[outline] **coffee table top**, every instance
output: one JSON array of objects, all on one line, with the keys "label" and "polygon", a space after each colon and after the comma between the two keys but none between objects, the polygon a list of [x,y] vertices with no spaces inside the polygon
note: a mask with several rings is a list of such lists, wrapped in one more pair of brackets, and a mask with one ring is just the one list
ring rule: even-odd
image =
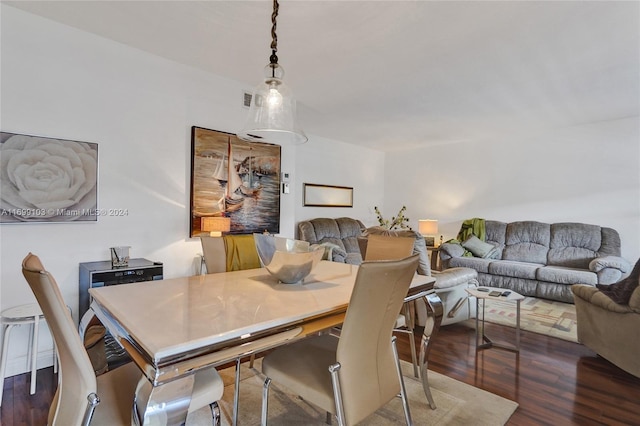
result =
[{"label": "coffee table top", "polygon": [[[515,301],[522,300],[526,297],[512,290],[502,288],[492,287],[480,286],[476,287],[467,288],[466,290],[470,295],[479,299],[492,299],[510,301]],[[507,296],[493,296],[489,295],[494,291],[498,291],[501,293],[508,291],[511,293]],[[481,289],[485,289],[485,291],[479,290]]]}]

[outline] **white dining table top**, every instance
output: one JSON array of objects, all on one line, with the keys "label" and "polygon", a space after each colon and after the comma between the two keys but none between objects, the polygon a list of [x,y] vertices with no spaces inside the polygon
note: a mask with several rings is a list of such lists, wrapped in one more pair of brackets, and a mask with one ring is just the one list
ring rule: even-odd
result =
[{"label": "white dining table top", "polygon": [[[187,352],[222,343],[317,316],[346,310],[355,281],[358,267],[353,265],[322,261],[305,280],[303,284],[281,284],[264,269],[254,269],[93,288],[89,290],[93,300],[93,307],[108,312],[127,333],[155,363]],[[416,275],[412,283],[412,288],[432,283],[436,280],[431,277]]]}]

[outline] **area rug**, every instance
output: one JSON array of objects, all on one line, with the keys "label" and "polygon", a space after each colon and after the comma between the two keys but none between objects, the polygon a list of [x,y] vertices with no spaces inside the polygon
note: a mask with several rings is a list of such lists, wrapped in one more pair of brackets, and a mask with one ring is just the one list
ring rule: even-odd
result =
[{"label": "area rug", "polygon": [[[420,426],[439,425],[504,425],[519,405],[517,403],[434,372],[429,371],[429,381],[433,397],[437,406],[436,410],[432,410],[428,405],[421,383],[413,377],[411,363],[402,362],[413,423]],[[326,413],[272,382],[269,400],[269,424],[276,426],[285,425],[325,425]],[[241,365],[240,403],[238,425],[260,425],[261,402],[264,377],[261,372],[260,360],[256,360],[253,368],[249,368],[247,363]],[[396,398],[361,423],[362,426],[379,426],[405,424],[401,400]],[[234,369],[230,368],[220,372],[225,384],[223,399],[220,403],[223,425],[231,425],[235,374]],[[187,425],[210,425],[210,414],[208,409],[202,409],[188,416]]]},{"label": "area rug", "polygon": [[[531,297],[526,297],[521,302],[521,329],[570,341],[577,342],[577,333],[575,305],[566,303]],[[487,322],[515,327],[516,321],[516,303],[499,300],[486,299],[485,318]],[[475,320],[469,320],[468,322],[471,326]]]}]

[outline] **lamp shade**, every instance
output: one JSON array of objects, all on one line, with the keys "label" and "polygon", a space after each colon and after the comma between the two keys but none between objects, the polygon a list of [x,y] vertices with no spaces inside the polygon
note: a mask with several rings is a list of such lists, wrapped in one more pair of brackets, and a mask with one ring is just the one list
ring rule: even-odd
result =
[{"label": "lamp shade", "polygon": [[270,64],[265,67],[266,74],[264,82],[256,87],[252,95],[249,113],[243,128],[237,135],[241,139],[253,142],[259,141],[284,145],[305,143],[309,139],[297,124],[296,111],[296,102],[290,89],[282,80],[284,72],[281,66],[277,64]]},{"label": "lamp shade", "polygon": [[434,235],[438,233],[438,220],[424,219],[426,220],[419,220],[419,233],[423,235]]},{"label": "lamp shade", "polygon": [[201,230],[206,232],[210,232],[210,236],[221,236],[223,232],[230,232],[230,218],[226,217],[204,217],[201,221]]}]

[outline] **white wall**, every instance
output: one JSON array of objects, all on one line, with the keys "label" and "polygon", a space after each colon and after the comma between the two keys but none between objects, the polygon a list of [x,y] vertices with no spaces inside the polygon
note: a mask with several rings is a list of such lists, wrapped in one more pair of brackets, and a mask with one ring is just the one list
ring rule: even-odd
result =
[{"label": "white wall", "polygon": [[521,134],[497,137],[492,140],[477,140],[389,154],[386,159],[385,206],[395,209],[405,203],[413,225],[417,227],[417,219],[439,219],[439,230],[446,240],[455,237],[463,220],[476,217],[507,222],[523,220],[532,220],[549,223],[560,222],[581,222],[614,228],[620,233],[622,244],[622,255],[633,264],[640,256],[640,120],[636,117],[579,125],[570,128],[550,129],[531,134]]},{"label": "white wall", "polygon": [[[108,248],[115,245],[131,245],[131,257],[140,257],[163,262],[165,278],[195,274],[196,255],[201,251],[199,239],[189,239],[190,131],[193,125],[232,133],[240,127],[247,111],[240,106],[244,87],[236,82],[190,68],[15,9],[2,4],[0,8],[2,53],[1,72],[0,127],[2,131],[99,143],[98,203],[100,208],[120,208],[129,210],[125,217],[101,217],[94,223],[1,225],[0,230],[0,306],[4,308],[35,301],[20,271],[21,260],[30,250],[39,256],[60,284],[65,299],[77,318],[78,290],[78,262],[110,259]],[[344,215],[365,217],[368,206],[382,202],[382,175],[368,172],[372,167],[383,168],[384,154],[309,135],[310,141],[303,146],[282,148],[282,170],[292,173],[292,191],[281,198],[281,235],[294,236],[297,221],[317,215],[338,215],[333,209],[311,211],[302,207],[302,182],[348,185],[356,187],[356,208],[341,210]],[[12,337],[8,368],[9,375],[26,371],[26,330],[16,330]],[[48,332],[42,331],[39,366],[51,365],[52,345]],[[369,161],[353,162],[341,157],[340,150],[348,150],[350,158],[365,158]],[[373,185],[381,190],[371,193],[366,185]]]},{"label": "white wall", "polygon": [[[296,172],[294,176],[295,180],[292,185],[297,192],[295,216],[297,221],[321,217],[335,218],[344,216],[358,218],[367,226],[372,226],[376,224],[376,217],[374,211],[375,206],[384,207],[384,200],[385,156],[382,152],[364,149],[350,144],[319,138],[315,142],[302,145],[296,152]],[[335,207],[303,207],[303,183],[309,183],[353,187],[353,208]]]}]

